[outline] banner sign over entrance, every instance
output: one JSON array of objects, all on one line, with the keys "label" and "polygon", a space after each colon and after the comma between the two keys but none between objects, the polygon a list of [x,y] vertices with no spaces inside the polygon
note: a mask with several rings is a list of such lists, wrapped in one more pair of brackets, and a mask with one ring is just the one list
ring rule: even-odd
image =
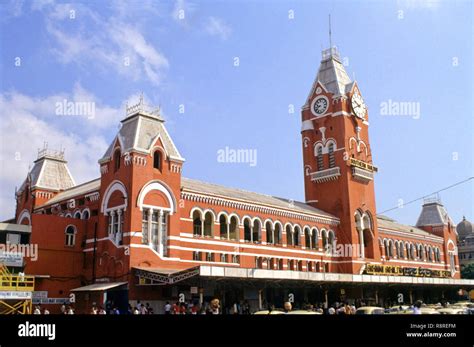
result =
[{"label": "banner sign over entrance", "polygon": [[366,264],[365,273],[371,275],[381,275],[400,276],[423,277],[428,277],[447,278],[451,277],[451,272],[444,270],[435,270],[423,268],[417,268],[397,266],[385,265]]}]

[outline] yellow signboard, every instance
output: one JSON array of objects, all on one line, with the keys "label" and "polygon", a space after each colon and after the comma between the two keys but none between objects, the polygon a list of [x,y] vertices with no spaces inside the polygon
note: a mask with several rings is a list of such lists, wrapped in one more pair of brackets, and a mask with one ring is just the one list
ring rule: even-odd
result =
[{"label": "yellow signboard", "polygon": [[350,158],[349,162],[347,163],[351,166],[353,166],[358,167],[371,172],[377,172],[378,170],[378,168],[374,166],[373,165],[360,160],[354,158]]}]

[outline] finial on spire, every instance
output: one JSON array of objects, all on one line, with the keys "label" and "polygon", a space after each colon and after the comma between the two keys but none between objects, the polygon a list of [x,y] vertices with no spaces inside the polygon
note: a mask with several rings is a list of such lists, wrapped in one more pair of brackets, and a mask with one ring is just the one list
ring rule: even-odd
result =
[{"label": "finial on spire", "polygon": [[331,25],[331,16],[329,13],[329,47],[331,50],[332,46],[332,40]]}]

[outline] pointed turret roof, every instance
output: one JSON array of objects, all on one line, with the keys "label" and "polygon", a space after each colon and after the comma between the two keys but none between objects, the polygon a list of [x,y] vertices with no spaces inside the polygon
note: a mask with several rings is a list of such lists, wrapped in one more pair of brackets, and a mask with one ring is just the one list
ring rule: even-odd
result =
[{"label": "pointed turret roof", "polygon": [[353,82],[352,82],[347,73],[342,62],[338,51],[336,47],[332,47],[323,51],[321,63],[306,104],[309,105],[309,100],[314,93],[316,86],[318,82],[329,92],[336,96],[346,94],[352,87]]},{"label": "pointed turret roof", "polygon": [[438,197],[433,199],[425,199],[420,215],[416,224],[417,227],[423,226],[438,225],[445,225],[449,224],[454,225],[453,221],[449,216],[445,208],[442,204]]},{"label": "pointed turret roof", "polygon": [[38,158],[34,161],[34,165],[28,174],[27,178],[23,183],[19,191],[21,192],[27,183],[29,184],[31,188],[39,188],[57,191],[63,191],[76,185],[67,165],[67,162],[64,158],[64,150],[60,151],[49,150],[45,144],[44,150],[38,150]]},{"label": "pointed turret roof", "polygon": [[148,153],[158,138],[161,140],[166,153],[169,158],[180,161],[184,161],[184,159],[180,154],[166,129],[164,125],[164,119],[161,117],[159,109],[151,111],[145,104],[141,96],[139,103],[130,107],[126,106],[126,118],[121,121],[122,125],[117,135],[112,142],[104,155],[99,161],[99,163],[109,160],[112,156],[114,147],[117,140],[118,140],[123,153],[128,152],[133,150],[139,152]]}]

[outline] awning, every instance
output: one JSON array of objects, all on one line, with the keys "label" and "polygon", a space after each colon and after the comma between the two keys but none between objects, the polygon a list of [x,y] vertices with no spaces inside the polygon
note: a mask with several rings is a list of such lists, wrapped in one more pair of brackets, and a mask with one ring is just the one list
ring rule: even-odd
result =
[{"label": "awning", "polygon": [[73,289],[71,291],[81,292],[82,291],[103,291],[122,286],[128,284],[128,282],[111,282],[107,283],[97,283]]},{"label": "awning", "polygon": [[169,284],[173,284],[198,275],[200,274],[199,266],[185,269],[154,268],[135,267],[135,273],[139,278],[141,280],[149,280],[153,282],[150,284],[162,285]]}]

